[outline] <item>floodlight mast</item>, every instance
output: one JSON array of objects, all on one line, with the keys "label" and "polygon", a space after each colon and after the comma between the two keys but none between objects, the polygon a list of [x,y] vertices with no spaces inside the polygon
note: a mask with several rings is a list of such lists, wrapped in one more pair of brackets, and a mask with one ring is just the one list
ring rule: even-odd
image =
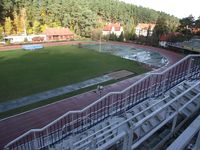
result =
[{"label": "floodlight mast", "polygon": [[99,52],[101,52],[102,47],[101,46],[102,42],[101,41],[101,34],[100,34],[99,47]]}]

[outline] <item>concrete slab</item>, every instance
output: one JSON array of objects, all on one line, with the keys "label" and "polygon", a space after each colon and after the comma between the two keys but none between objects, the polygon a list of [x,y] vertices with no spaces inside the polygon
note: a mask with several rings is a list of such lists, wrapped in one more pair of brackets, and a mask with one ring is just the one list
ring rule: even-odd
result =
[{"label": "concrete slab", "polygon": [[121,70],[119,71],[118,71],[107,74],[108,76],[114,79],[118,79],[126,77],[132,75],[134,75],[134,73],[126,70]]}]

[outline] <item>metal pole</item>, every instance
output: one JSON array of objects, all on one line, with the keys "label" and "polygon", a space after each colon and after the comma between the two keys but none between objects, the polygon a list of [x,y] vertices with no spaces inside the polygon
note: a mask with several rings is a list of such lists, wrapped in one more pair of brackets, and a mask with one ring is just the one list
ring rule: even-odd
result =
[{"label": "metal pole", "polygon": [[131,150],[132,145],[133,141],[133,132],[134,134],[133,130],[134,126],[132,125],[130,128],[128,136],[128,145],[127,143],[128,147],[127,145],[127,150]]},{"label": "metal pole", "polygon": [[199,131],[197,139],[195,143],[195,145],[194,149],[196,150],[200,150],[200,131]]},{"label": "metal pole", "polygon": [[36,136],[34,131],[34,145],[33,145],[35,150],[36,149],[38,148],[37,143],[37,141]]},{"label": "metal pole", "polygon": [[126,134],[123,139],[123,146],[122,150],[128,150],[128,146],[129,136]]},{"label": "metal pole", "polygon": [[176,126],[178,115],[178,113],[177,113],[173,120],[172,125],[171,133],[175,133],[174,132]]},{"label": "metal pole", "polygon": [[191,69],[193,58],[190,58],[188,68],[187,75],[186,79],[188,80],[189,78]]},{"label": "metal pole", "polygon": [[100,33],[100,37],[99,46],[99,52],[101,52],[101,48],[102,50],[101,45],[101,35]]}]

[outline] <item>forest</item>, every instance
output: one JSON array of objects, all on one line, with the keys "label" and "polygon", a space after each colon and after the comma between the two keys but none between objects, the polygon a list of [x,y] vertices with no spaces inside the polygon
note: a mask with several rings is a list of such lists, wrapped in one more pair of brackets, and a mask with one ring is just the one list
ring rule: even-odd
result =
[{"label": "forest", "polygon": [[102,26],[109,22],[117,22],[121,23],[124,27],[126,33],[132,34],[137,23],[155,23],[159,17],[163,17],[167,19],[168,24],[172,30],[178,25],[179,21],[176,17],[168,15],[163,12],[159,12],[154,10],[130,4],[125,3],[118,0],[0,0],[0,33],[4,33],[4,35],[11,35],[32,34],[37,34],[43,32],[46,27],[67,27],[78,35],[85,37],[90,37],[93,30],[95,29],[102,28]]}]

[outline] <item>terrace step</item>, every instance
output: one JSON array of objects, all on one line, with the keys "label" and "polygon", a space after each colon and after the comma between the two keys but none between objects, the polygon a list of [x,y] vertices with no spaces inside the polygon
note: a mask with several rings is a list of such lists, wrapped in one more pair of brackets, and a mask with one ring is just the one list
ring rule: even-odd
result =
[{"label": "terrace step", "polygon": [[[111,141],[122,131],[127,131],[134,124],[138,126],[134,131],[136,141],[139,139],[146,138],[148,134],[163,122],[168,116],[165,112],[167,111],[162,111],[148,118],[147,117],[162,107],[167,105],[171,106],[167,110],[169,113],[169,115],[182,107],[189,101],[197,95],[197,91],[192,89],[184,93],[191,86],[183,82],[183,83],[175,87],[162,97],[152,100],[152,99],[144,101],[131,108],[126,112],[117,116],[112,116],[101,122],[95,125],[95,126],[83,133],[78,134],[73,140],[74,149],[91,149],[90,145],[95,141],[95,147],[92,147],[92,149],[97,149],[101,147],[106,145],[110,141]],[[146,144],[142,144],[139,148],[144,149],[153,148],[158,145],[162,140],[170,132],[163,130],[158,132],[154,131],[155,136],[153,138],[144,140]],[[181,112],[183,118],[189,117],[196,111],[199,100],[195,100],[186,106]],[[120,125],[118,124],[128,119],[131,121],[129,121],[118,128],[118,130],[114,130],[115,126]],[[65,141],[62,145],[58,146],[61,150],[64,144],[67,148],[70,148],[66,145],[71,143]],[[142,124],[139,122],[144,119],[147,119]],[[178,95],[179,99],[175,99]]]}]

